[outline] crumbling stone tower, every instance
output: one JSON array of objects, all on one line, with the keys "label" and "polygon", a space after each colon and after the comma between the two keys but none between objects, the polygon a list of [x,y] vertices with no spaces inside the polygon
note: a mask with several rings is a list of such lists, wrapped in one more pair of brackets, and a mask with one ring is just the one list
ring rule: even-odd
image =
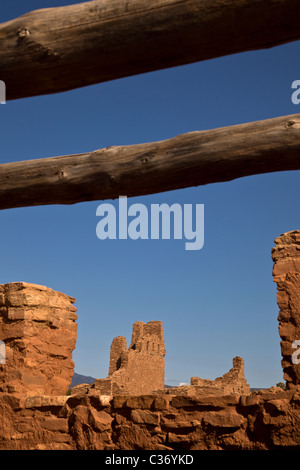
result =
[{"label": "crumbling stone tower", "polygon": [[162,321],[151,321],[146,324],[140,321],[134,323],[133,327],[131,343],[127,350],[127,345],[126,338],[121,336],[114,338],[111,345],[109,372],[108,379],[95,379],[95,388],[100,389],[101,393],[110,395],[123,394],[134,395],[149,394],[156,390],[163,389],[164,387],[165,354],[166,354],[164,341]]}]

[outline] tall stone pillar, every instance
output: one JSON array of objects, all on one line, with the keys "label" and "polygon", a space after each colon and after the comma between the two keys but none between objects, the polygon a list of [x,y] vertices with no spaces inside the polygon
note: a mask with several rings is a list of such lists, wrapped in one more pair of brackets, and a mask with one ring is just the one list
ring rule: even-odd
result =
[{"label": "tall stone pillar", "polygon": [[300,385],[300,231],[292,231],[283,234],[274,240],[276,245],[272,250],[272,258],[274,262],[273,274],[273,278],[277,285],[277,302],[280,310],[278,315],[279,327],[279,333],[281,340],[282,365],[287,388],[291,389]]},{"label": "tall stone pillar", "polygon": [[72,359],[72,352],[75,348],[77,336],[76,312],[75,299],[66,295],[43,286],[21,282],[0,285],[0,340],[5,349],[5,361],[0,362],[0,392],[28,395],[63,395],[68,392],[74,372],[74,363]]},{"label": "tall stone pillar", "polygon": [[114,338],[112,344],[111,343],[110,355],[109,376],[111,376],[114,372],[120,368],[121,364],[121,357],[123,352],[128,350],[127,349],[127,343],[126,338],[122,336],[117,336],[119,337]]}]

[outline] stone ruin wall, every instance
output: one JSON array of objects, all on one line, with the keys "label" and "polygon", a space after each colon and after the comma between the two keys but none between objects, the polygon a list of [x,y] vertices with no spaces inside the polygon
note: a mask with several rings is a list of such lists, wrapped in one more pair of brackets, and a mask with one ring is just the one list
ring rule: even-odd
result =
[{"label": "stone ruin wall", "polygon": [[249,396],[234,395],[202,397],[178,396],[174,395],[104,396],[95,391],[86,395],[16,397],[12,394],[0,394],[0,450],[147,450],[170,451],[185,453],[194,450],[252,450],[295,449],[300,448],[300,391],[274,388],[253,393]]},{"label": "stone ruin wall", "polygon": [[126,338],[122,336],[116,337],[111,344],[109,372],[109,376],[104,379],[95,379],[94,384],[81,384],[72,388],[71,392],[84,394],[96,389],[100,394],[113,396],[120,395],[171,394],[193,396],[218,396],[235,394],[240,395],[250,395],[250,388],[244,376],[244,360],[238,356],[233,359],[233,368],[222,376],[213,380],[191,377],[191,384],[177,387],[165,388],[164,372],[165,368],[165,362],[164,357],[166,353],[165,348],[162,322],[156,321],[151,321],[146,324],[142,322],[134,322],[131,343],[127,351]]},{"label": "stone ruin wall", "polygon": [[244,360],[238,356],[233,359],[233,365],[232,369],[221,377],[218,377],[214,380],[204,379],[197,377],[192,377],[190,381],[190,385],[185,385],[178,387],[172,387],[171,389],[163,391],[171,394],[191,396],[214,396],[237,395],[241,395],[246,396],[251,394],[250,388],[244,376]]},{"label": "stone ruin wall", "polygon": [[121,394],[126,395],[136,395],[149,394],[159,389],[164,388],[165,354],[166,354],[165,348],[162,322],[158,321],[151,321],[146,324],[140,321],[134,323],[133,327],[131,343],[127,350],[127,345],[126,338],[122,336],[115,337],[111,345],[110,356],[109,375],[107,379],[95,379],[94,387],[101,393],[111,395]]},{"label": "stone ruin wall", "polygon": [[74,363],[72,359],[72,352],[76,346],[77,332],[75,299],[66,295],[43,286],[21,282],[0,285],[0,339],[5,345],[5,364],[0,364],[0,392],[30,395],[59,395],[66,394],[70,385],[74,372]]},{"label": "stone ruin wall", "polygon": [[[76,341],[76,310],[73,298],[44,287],[25,283],[13,283],[0,286],[0,339],[6,343],[7,364],[0,364],[0,450],[26,449],[73,450],[172,450],[176,451],[224,449],[290,449],[300,448],[300,401],[299,364],[292,360],[295,351],[293,345],[300,339],[299,322],[300,231],[293,231],[283,235],[275,240],[276,245],[272,252],[274,263],[273,276],[278,288],[277,300],[280,310],[278,318],[281,341],[282,365],[287,386],[286,391],[276,387],[247,394],[242,358],[234,358],[233,367],[227,374],[213,381],[192,377],[188,394],[180,394],[174,389],[135,396],[128,394],[103,394],[101,388],[91,387],[82,393],[72,392],[71,396],[66,395],[75,368],[71,357]],[[133,340],[127,351],[125,338],[119,337],[113,340],[108,378],[98,380],[110,380],[131,362],[130,356],[137,352],[138,346],[133,333]],[[235,378],[241,382],[235,390],[226,388],[229,384],[233,385]],[[193,387],[198,393],[189,395]],[[203,395],[199,392],[208,386]]]},{"label": "stone ruin wall", "polygon": [[282,235],[275,239],[275,246],[272,251],[272,257],[274,262],[273,275],[274,280],[277,284],[277,302],[280,310],[278,316],[279,328],[279,333],[281,340],[282,367],[287,388],[290,389],[300,386],[300,362],[296,354],[300,347],[300,231],[292,231]]}]

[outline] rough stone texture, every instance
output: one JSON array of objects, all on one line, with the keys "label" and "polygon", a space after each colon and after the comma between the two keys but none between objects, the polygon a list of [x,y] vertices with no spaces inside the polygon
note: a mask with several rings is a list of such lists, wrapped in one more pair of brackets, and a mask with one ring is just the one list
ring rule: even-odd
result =
[{"label": "rough stone texture", "polygon": [[295,355],[300,348],[300,247],[300,231],[292,231],[283,234],[279,237],[275,239],[276,246],[272,249],[272,256],[274,263],[273,274],[273,278],[277,285],[277,302],[280,310],[278,315],[279,327],[279,333],[281,341],[282,365],[287,388],[292,389],[300,384],[300,362]]},{"label": "rough stone texture", "polygon": [[156,390],[164,387],[165,353],[166,355],[162,322],[158,321],[151,321],[146,324],[143,322],[135,322],[133,325],[132,337],[130,346],[127,351],[126,338],[121,336],[114,339],[111,346],[109,372],[109,377],[105,379],[96,379],[93,388],[97,389],[101,394],[112,395],[122,394],[129,395],[149,394]]},{"label": "rough stone texture", "polygon": [[11,394],[0,393],[0,450],[119,450],[175,450],[173,451],[239,449],[244,450],[293,449],[300,447],[300,390],[283,391],[280,387],[253,393],[249,396],[230,395],[232,396],[197,397],[166,395],[118,396],[114,397],[101,395],[95,391],[82,396],[57,396],[16,397]]},{"label": "rough stone texture", "polygon": [[218,390],[218,394],[227,395],[233,394],[246,395],[250,394],[250,388],[245,378],[244,373],[244,360],[238,356],[233,359],[233,366],[230,371],[226,373],[221,377],[216,378],[215,380],[211,380],[203,379],[196,377],[191,377],[191,385],[195,387],[198,390],[208,386],[208,387],[213,389]]},{"label": "rough stone texture", "polygon": [[237,356],[238,357],[233,358],[233,365],[232,369],[221,377],[216,378],[215,380],[203,379],[196,377],[191,377],[191,384],[178,387],[172,387],[171,389],[163,391],[172,394],[194,396],[192,395],[204,396],[242,395],[250,395],[250,388],[244,376],[244,362],[242,358]]},{"label": "rough stone texture", "polygon": [[123,353],[127,350],[127,343],[126,338],[122,336],[117,336],[119,337],[114,338],[112,343],[111,346],[110,355],[109,376],[110,376],[121,367],[121,357]]},{"label": "rough stone texture", "polygon": [[7,392],[16,394],[37,395],[58,395],[65,394],[70,386],[74,371],[74,364],[72,360],[72,352],[75,348],[77,335],[77,326],[75,322],[77,318],[76,309],[74,305],[75,299],[66,295],[43,286],[21,282],[0,285],[0,340],[4,342],[5,346],[6,364],[0,364],[0,392]]}]

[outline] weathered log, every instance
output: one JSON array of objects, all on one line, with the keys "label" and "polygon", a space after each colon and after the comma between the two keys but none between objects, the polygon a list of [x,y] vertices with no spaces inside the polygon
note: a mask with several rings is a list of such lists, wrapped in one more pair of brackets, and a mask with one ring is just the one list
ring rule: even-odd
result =
[{"label": "weathered log", "polygon": [[231,180],[236,178],[263,173],[300,169],[300,114],[204,131],[197,131],[181,135],[164,141],[126,146],[110,147],[90,153],[0,164],[0,209],[51,204],[70,204],[87,201],[117,198],[121,195],[130,197]]},{"label": "weathered log", "polygon": [[59,92],[123,77],[251,50],[267,48],[300,39],[300,0],[141,0],[96,0],[75,5],[37,10],[0,25],[0,79],[6,82],[8,100]]}]

